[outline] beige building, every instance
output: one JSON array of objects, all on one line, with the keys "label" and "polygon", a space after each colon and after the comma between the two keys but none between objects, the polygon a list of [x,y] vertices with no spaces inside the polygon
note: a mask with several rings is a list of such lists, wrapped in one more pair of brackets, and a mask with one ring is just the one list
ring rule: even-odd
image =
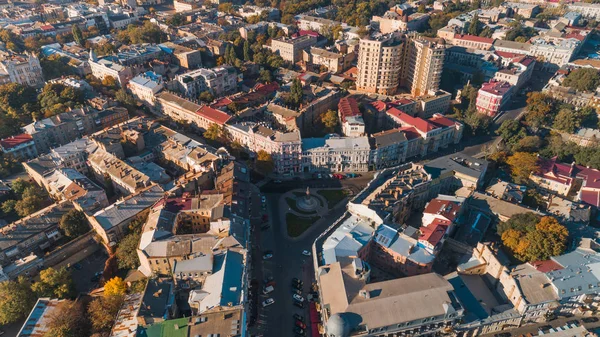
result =
[{"label": "beige building", "polygon": [[88,161],[89,166],[96,176],[99,181],[105,181],[106,178],[110,178],[112,185],[121,193],[126,195],[135,193],[151,185],[150,178],[141,172],[116,157],[112,154],[99,150],[89,156]]},{"label": "beige building", "polygon": [[177,61],[178,65],[184,68],[191,69],[196,68],[202,65],[201,53],[200,50],[196,50],[183,46],[171,42],[167,42],[160,45],[165,51],[174,56]]},{"label": "beige building", "polygon": [[343,71],[349,67],[353,58],[354,58],[354,53],[343,55],[345,54],[330,51],[320,48],[315,47],[311,47],[310,52],[306,52],[304,57],[305,61],[309,61],[314,65],[321,65],[327,67],[328,70],[333,73],[338,73]]},{"label": "beige building", "polygon": [[358,78],[356,82],[357,90],[372,93],[377,93],[385,95],[394,95],[397,91],[400,79],[400,72],[403,62],[403,50],[404,46],[401,35],[397,34],[390,34],[381,36],[373,36],[366,38],[360,40],[358,60]]},{"label": "beige building", "polygon": [[42,87],[44,84],[44,80],[40,63],[38,57],[33,54],[15,54],[11,53],[2,53],[0,56],[0,83],[17,83],[25,86],[38,87]]},{"label": "beige building", "polygon": [[402,77],[403,82],[402,85],[408,89],[414,97],[417,97],[439,89],[445,54],[445,46],[442,39],[433,39],[422,37],[417,38],[410,38],[406,51],[406,62]]},{"label": "beige building", "polygon": [[279,54],[283,59],[290,62],[295,63],[302,60],[302,51],[316,44],[317,42],[317,38],[309,35],[305,35],[292,39],[286,38],[272,39],[270,49],[274,52]]}]

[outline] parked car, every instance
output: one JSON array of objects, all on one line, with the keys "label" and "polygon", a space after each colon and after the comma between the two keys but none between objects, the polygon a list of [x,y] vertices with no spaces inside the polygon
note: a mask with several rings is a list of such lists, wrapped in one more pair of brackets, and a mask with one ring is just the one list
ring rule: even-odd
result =
[{"label": "parked car", "polygon": [[307,256],[311,256],[311,252],[307,250],[303,250],[302,255]]},{"label": "parked car", "polygon": [[261,227],[262,230],[267,230],[271,227],[270,224],[266,223],[267,224],[263,224]]},{"label": "parked car", "polygon": [[304,304],[303,302],[293,301],[293,304],[298,307],[302,309],[304,308]]},{"label": "parked car", "polygon": [[304,329],[297,327],[296,328],[295,326],[294,331],[297,334],[301,334],[302,336],[305,332],[304,331]]},{"label": "parked car", "polygon": [[103,272],[96,272],[93,277],[92,277],[90,281],[93,282],[97,282],[101,279]]},{"label": "parked car", "polygon": [[262,203],[266,203],[266,198],[263,194],[263,196],[261,196],[261,201]]},{"label": "parked car", "polygon": [[296,326],[302,329],[306,329],[306,324],[303,323],[303,322],[296,320],[295,325],[296,323]]},{"label": "parked car", "polygon": [[304,317],[296,313],[294,315],[293,313],[293,318],[298,321],[304,322]]},{"label": "parked car", "polygon": [[272,285],[268,285],[270,286],[265,287],[263,291],[263,294],[268,294],[274,291],[274,287]]},{"label": "parked car", "polygon": [[294,300],[300,302],[304,302],[304,298],[301,296],[297,294],[294,294],[292,295]]},{"label": "parked car", "polygon": [[579,325],[579,321],[577,320],[572,320],[565,322],[569,325],[577,325],[577,326]]},{"label": "parked car", "polygon": [[268,260],[272,258],[273,256],[273,254],[269,253],[265,253],[263,256],[263,260]]},{"label": "parked car", "polygon": [[302,295],[302,291],[299,289],[294,288],[292,291],[292,294],[296,294],[300,296]]},{"label": "parked car", "polygon": [[297,278],[293,278],[292,281],[292,283],[297,283],[302,284],[303,282]]},{"label": "parked car", "polygon": [[262,304],[263,308],[271,305],[275,303],[274,299],[273,298],[269,298],[262,302]]},{"label": "parked car", "polygon": [[73,266],[73,268],[77,270],[81,270],[82,269],[82,265],[79,263],[75,263]]}]

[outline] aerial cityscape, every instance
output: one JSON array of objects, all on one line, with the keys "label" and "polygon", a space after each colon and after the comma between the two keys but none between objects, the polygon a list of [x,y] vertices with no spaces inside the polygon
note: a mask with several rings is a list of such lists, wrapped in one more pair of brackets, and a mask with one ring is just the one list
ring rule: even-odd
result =
[{"label": "aerial cityscape", "polygon": [[270,0],[0,0],[0,336],[7,337],[516,337],[599,337],[600,329],[600,0]]}]

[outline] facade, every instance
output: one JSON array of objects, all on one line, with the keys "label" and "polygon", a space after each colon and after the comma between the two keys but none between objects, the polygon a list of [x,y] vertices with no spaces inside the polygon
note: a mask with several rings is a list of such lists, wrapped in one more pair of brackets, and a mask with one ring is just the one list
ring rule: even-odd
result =
[{"label": "facade", "polygon": [[25,86],[29,86],[38,88],[44,86],[44,80],[41,67],[40,62],[37,56],[33,54],[26,54],[20,55],[9,53],[0,55],[0,83],[17,83]]},{"label": "facade", "polygon": [[369,139],[371,145],[370,164],[373,169],[377,170],[398,165],[405,162],[407,157],[408,143],[405,133],[397,129],[392,129],[376,133],[371,135]]},{"label": "facade", "polygon": [[26,159],[31,159],[37,157],[38,153],[32,136],[26,133],[25,133],[3,139],[0,140],[0,150],[5,154],[12,154],[15,158]]},{"label": "facade", "polygon": [[209,91],[214,97],[220,97],[226,94],[235,92],[237,85],[237,71],[232,66],[222,66],[217,68],[207,69],[199,69],[182,74],[177,76],[176,79],[179,89],[187,98],[197,98],[201,92]]},{"label": "facade", "polygon": [[502,109],[510,100],[511,94],[512,96],[513,87],[510,83],[502,81],[491,80],[490,82],[484,83],[478,92],[476,104],[478,112],[492,117],[499,113]]},{"label": "facade", "polygon": [[339,73],[345,70],[348,66],[350,62],[351,56],[329,51],[324,49],[315,47],[311,47],[308,55],[310,55],[310,61],[313,65],[317,65],[324,66],[331,72],[335,74]]},{"label": "facade", "polygon": [[99,59],[92,50],[88,61],[90,66],[92,75],[98,79],[102,80],[109,76],[115,79],[119,86],[124,87],[133,76],[132,70],[127,66],[122,65],[116,57],[112,56],[103,57]]},{"label": "facade", "polygon": [[306,35],[291,39],[288,38],[272,39],[270,49],[274,52],[279,54],[283,59],[290,62],[295,63],[302,60],[302,51],[317,44],[317,38],[313,36],[309,35]]},{"label": "facade", "polygon": [[162,76],[150,71],[148,71],[137,76],[130,80],[130,81],[127,85],[133,96],[142,101],[145,105],[153,107],[155,104],[156,98],[156,94],[161,91],[164,87]]},{"label": "facade", "polygon": [[307,138],[302,141],[302,163],[303,171],[308,172],[315,172],[319,171],[332,172],[367,172],[369,168],[369,162],[370,146],[367,136],[353,138],[345,137],[311,138]]},{"label": "facade", "polygon": [[358,75],[356,83],[357,90],[370,93],[376,93],[386,95],[392,95],[396,93],[400,82],[400,72],[403,62],[403,52],[404,46],[400,36],[397,34],[389,34],[381,36],[365,38],[360,40],[358,59]]},{"label": "facade", "polygon": [[365,135],[365,124],[363,120],[362,115],[359,109],[356,99],[349,97],[345,97],[339,100],[338,107],[338,115],[340,122],[342,126],[342,131],[345,136],[350,137],[357,137]]}]

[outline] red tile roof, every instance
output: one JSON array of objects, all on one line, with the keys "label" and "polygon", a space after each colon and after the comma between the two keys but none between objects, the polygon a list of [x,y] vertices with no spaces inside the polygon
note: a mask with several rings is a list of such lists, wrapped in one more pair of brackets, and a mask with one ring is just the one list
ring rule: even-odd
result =
[{"label": "red tile roof", "polygon": [[437,128],[436,126],[421,118],[417,117],[413,117],[407,114],[396,108],[390,108],[386,113],[395,117],[401,121],[402,126],[414,126],[418,130],[426,133]]},{"label": "red tile roof", "polygon": [[489,82],[483,83],[481,88],[480,91],[483,91],[494,95],[498,95],[502,96],[506,94],[512,87],[510,83],[503,81],[490,80]]},{"label": "red tile roof", "polygon": [[370,103],[370,105],[376,109],[378,111],[383,111],[387,109],[387,105],[385,102],[381,101],[375,101]]},{"label": "red tile roof", "polygon": [[441,216],[453,222],[456,218],[462,207],[462,204],[458,202],[447,200],[437,199],[437,198],[430,201],[427,205],[423,212],[427,214],[436,214]]},{"label": "red tile roof", "polygon": [[1,145],[3,149],[7,150],[15,147],[21,144],[33,141],[33,139],[31,135],[25,133],[14,136],[12,136],[8,138],[0,140],[0,145]]},{"label": "red tile roof", "polygon": [[469,41],[485,43],[492,44],[494,41],[494,39],[490,38],[481,37],[473,35],[467,35],[455,34],[454,37],[454,39],[466,40]]},{"label": "red tile roof", "polygon": [[226,97],[218,100],[214,103],[210,105],[211,107],[215,108],[224,107],[228,105],[233,102],[232,100]]},{"label": "red tile roof", "polygon": [[521,64],[527,67],[532,64],[535,60],[533,57],[529,56],[523,56],[518,58],[517,58],[516,62]]},{"label": "red tile roof", "polygon": [[450,225],[450,222],[442,219],[436,219],[432,224],[427,227],[420,227],[421,234],[418,240],[426,241],[430,243],[431,245],[435,246],[439,243],[446,233],[447,230]]},{"label": "red tile roof", "polygon": [[196,113],[204,117],[217,124],[222,125],[226,123],[226,122],[232,117],[227,114],[226,113],[219,110],[214,109],[208,106],[202,106]]},{"label": "red tile roof", "polygon": [[579,199],[583,202],[590,205],[598,207],[600,207],[600,191],[590,190],[586,190],[582,189],[580,192]]},{"label": "red tile roof", "polygon": [[512,58],[510,59],[521,56],[526,56],[523,54],[515,53],[499,51],[495,51],[496,55],[497,55],[503,58]]},{"label": "red tile roof", "polygon": [[361,114],[358,105],[357,101],[354,98],[350,97],[345,97],[341,99],[340,100],[338,104],[338,109],[341,119],[342,122],[345,122],[346,118],[352,116],[357,116]]},{"label": "red tile roof", "polygon": [[436,115],[428,119],[428,123],[429,122],[434,125],[441,128],[446,127],[454,127],[457,123],[457,122],[449,118],[445,117],[442,115]]},{"label": "red tile roof", "polygon": [[304,35],[312,36],[317,38],[321,35],[318,32],[310,30],[299,30],[298,34],[300,35],[298,36],[306,36]]},{"label": "red tile roof", "polygon": [[408,140],[412,140],[418,138],[422,137],[421,136],[415,128],[411,126],[406,126],[408,127],[402,127],[398,129],[403,132],[404,132],[405,136],[407,139]]},{"label": "red tile roof", "polygon": [[557,270],[564,269],[561,265],[552,260],[547,260],[543,261],[535,261],[530,263],[535,269],[541,272],[546,273]]}]

